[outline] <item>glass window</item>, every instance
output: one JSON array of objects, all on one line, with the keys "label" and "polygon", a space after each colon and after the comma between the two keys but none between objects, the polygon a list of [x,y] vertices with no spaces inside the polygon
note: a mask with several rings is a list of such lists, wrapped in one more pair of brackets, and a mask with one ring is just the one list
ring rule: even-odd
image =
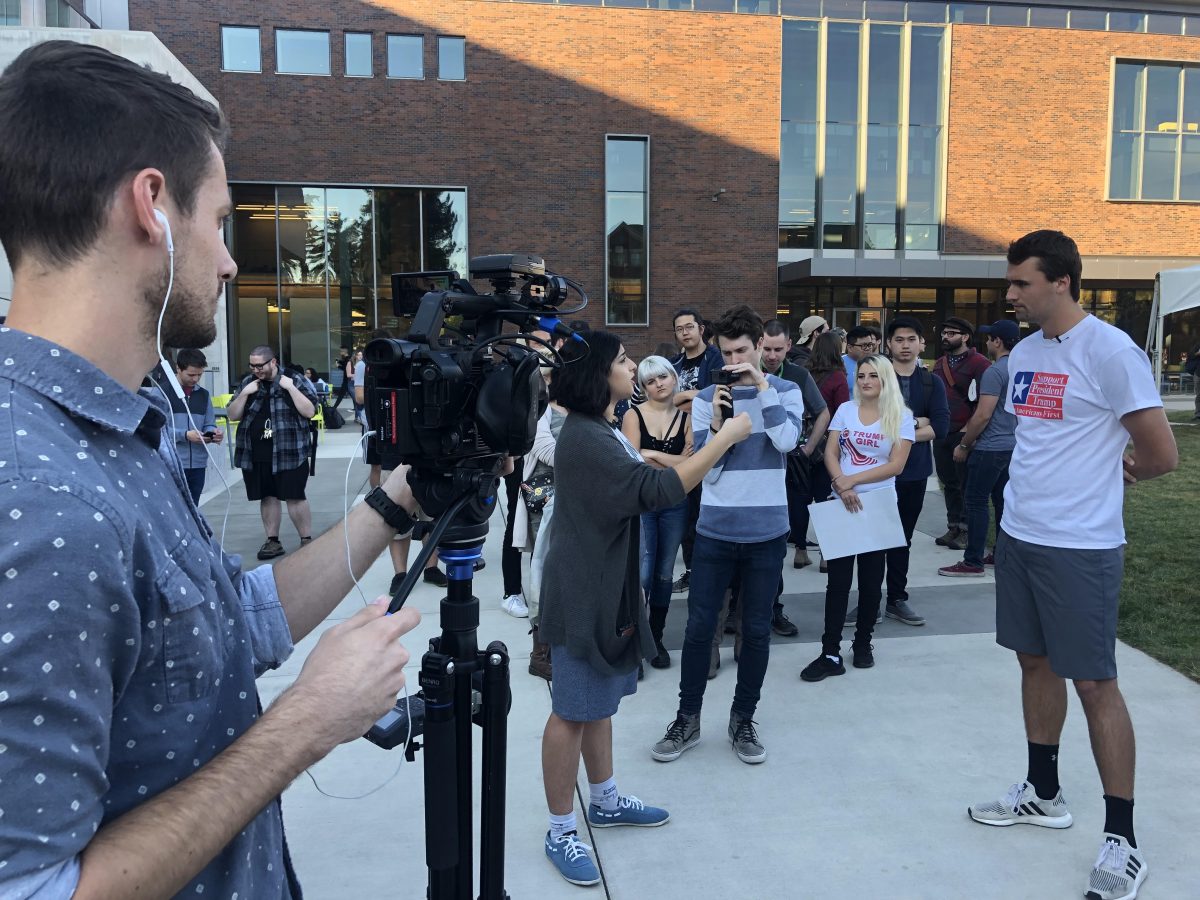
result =
[{"label": "glass window", "polygon": [[0,0],[0,25],[21,25],[21,0]]},{"label": "glass window", "polygon": [[949,7],[949,19],[952,23],[967,24],[985,24],[987,20],[987,7],[978,3],[952,3]]},{"label": "glass window", "polygon": [[[230,329],[233,355],[229,380],[237,384],[251,348],[264,342],[278,346],[278,279],[275,190],[272,186],[235,184],[230,186],[233,205],[230,230],[230,252],[238,264],[238,272],[231,287],[229,297]],[[275,309],[272,328],[268,321],[268,309]]]},{"label": "glass window", "polygon": [[859,50],[861,25],[835,22],[829,24],[827,29],[826,120],[830,122],[857,123],[858,119],[860,56]]},{"label": "glass window", "polygon": [[438,50],[439,80],[465,80],[465,39],[461,37],[448,37],[440,36],[438,40]]},{"label": "glass window", "polygon": [[942,56],[945,28],[921,28],[913,27],[911,41],[909,122],[914,125],[940,125],[942,121],[941,114],[941,82]]},{"label": "glass window", "polygon": [[821,16],[821,0],[780,0],[781,11],[783,15],[817,18]]},{"label": "glass window", "polygon": [[[777,12],[777,0],[737,0],[737,12],[741,13],[763,15],[775,15]],[[605,5],[612,5],[609,2]]]},{"label": "glass window", "polygon": [[1067,28],[1067,21],[1068,11],[1062,8],[1052,7],[1031,7],[1029,14],[1029,26],[1036,27],[1063,29]]},{"label": "glass window", "polygon": [[397,272],[413,272],[422,270],[420,219],[421,213],[421,190],[413,188],[389,188],[374,190],[374,208],[377,298],[375,320],[382,327],[395,327],[398,323],[392,306],[391,275]]},{"label": "glass window", "polygon": [[871,28],[869,38],[869,82],[868,87],[866,185],[864,200],[864,248],[869,249],[896,249],[897,202],[901,71],[900,66],[902,30],[900,26],[876,25]]},{"label": "glass window", "polygon": [[1200,201],[1200,135],[1183,135],[1179,199],[1184,200]]},{"label": "glass window", "polygon": [[387,35],[387,55],[388,77],[395,78],[420,79],[424,78],[423,56],[423,38],[419,35]]},{"label": "glass window", "polygon": [[[60,27],[67,28],[80,27],[85,24],[65,0],[46,0],[45,4],[46,20],[47,27]],[[18,20],[16,24],[20,24],[19,19],[19,8],[18,10]]]},{"label": "glass window", "polygon": [[1176,132],[1180,130],[1179,121],[1179,96],[1181,69],[1177,66],[1148,65],[1146,72],[1145,131],[1150,132]]},{"label": "glass window", "polygon": [[989,8],[989,24],[1007,26],[1026,26],[1028,21],[1028,6],[992,5]]},{"label": "glass window", "polygon": [[1187,16],[1184,21],[1184,26],[1185,34],[1190,35],[1200,35],[1200,17]]},{"label": "glass window", "polygon": [[422,244],[424,255],[423,266],[425,270],[440,270],[451,269],[465,276],[468,270],[467,247],[467,222],[466,193],[460,190],[437,191],[422,190]]},{"label": "glass window", "polygon": [[873,25],[870,30],[869,41],[869,73],[867,122],[875,124],[895,124],[899,122],[901,72],[900,67],[902,30],[900,26],[886,25]]},{"label": "glass window", "polygon": [[260,72],[261,68],[259,29],[255,27],[222,26],[222,70],[229,71]]},{"label": "glass window", "polygon": [[1110,168],[1110,197],[1114,199],[1135,199],[1138,195],[1138,177],[1140,166],[1141,136],[1134,133],[1115,133],[1112,138],[1112,156]]},{"label": "glass window", "polygon": [[[324,334],[325,322],[321,322],[321,334],[314,328],[304,329],[303,340],[321,341],[323,353],[325,347],[357,346],[364,342],[368,329],[376,326],[375,310],[370,296],[374,288],[373,207],[371,192],[363,189],[331,188],[325,192],[326,210],[326,229],[329,282],[328,340]],[[295,332],[297,313],[293,302],[292,322],[294,331],[293,350],[297,339]]]},{"label": "glass window", "polygon": [[940,198],[940,128],[917,126],[909,126],[908,199],[905,215],[905,250],[937,250],[939,246]]},{"label": "glass window", "polygon": [[1149,33],[1177,35],[1182,34],[1183,17],[1178,15],[1160,14],[1151,13],[1147,15],[1146,30]]},{"label": "glass window", "polygon": [[817,124],[783,121],[781,131],[780,192],[779,219],[781,227],[781,247],[815,247],[816,199]]},{"label": "glass window", "polygon": [[345,75],[352,77],[369,77],[373,75],[372,49],[372,35],[368,33],[347,33],[345,35]]},{"label": "glass window", "polygon": [[947,4],[943,3],[921,2],[908,2],[908,20],[916,22],[944,23],[947,19]]},{"label": "glass window", "polygon": [[817,121],[818,57],[819,23],[814,21],[783,20],[782,97],[782,119],[797,121]]},{"label": "glass window", "polygon": [[606,322],[610,324],[648,324],[649,303],[648,293],[647,192],[648,170],[648,142],[646,138],[612,137],[606,139]]},{"label": "glass window", "polygon": [[1145,17],[1144,13],[1126,12],[1110,12],[1108,20],[1108,30],[1126,32],[1145,32]]},{"label": "glass window", "polygon": [[1182,131],[1189,133],[1195,133],[1200,132],[1200,68],[1190,68],[1184,68],[1184,87]]},{"label": "glass window", "polygon": [[823,12],[826,17],[845,19],[862,19],[863,5],[861,0],[824,0]]},{"label": "glass window", "polygon": [[604,5],[612,7],[637,8],[647,8],[647,0],[604,0]]},{"label": "glass window", "polygon": [[1177,135],[1166,135],[1146,133],[1143,151],[1143,167],[1141,189],[1141,200],[1171,200],[1175,198],[1175,164],[1179,139]]},{"label": "glass window", "polygon": [[873,20],[900,22],[905,20],[905,5],[903,0],[867,0],[866,17]]},{"label": "glass window", "polygon": [[[736,0],[694,0],[694,9],[698,11],[725,12],[734,12],[736,9]],[[600,0],[586,0],[586,2],[593,3],[599,5]],[[580,0],[575,0],[575,2],[580,2]]]},{"label": "glass window", "polygon": [[329,33],[318,31],[302,31],[275,29],[277,65],[277,73],[330,75],[330,58]]},{"label": "glass window", "polygon": [[826,130],[825,161],[822,208],[824,227],[824,247],[829,248],[854,249],[857,245],[856,225],[857,215],[857,142],[858,129],[856,125],[829,123]]},{"label": "glass window", "polygon": [[1144,84],[1145,66],[1138,64],[1118,63],[1116,67],[1114,91],[1113,124],[1114,131],[1140,131],[1142,127],[1142,103],[1144,96]]},{"label": "glass window", "polygon": [[1085,9],[1075,9],[1070,11],[1069,27],[1073,29],[1103,31],[1107,29],[1107,15],[1103,10]]}]

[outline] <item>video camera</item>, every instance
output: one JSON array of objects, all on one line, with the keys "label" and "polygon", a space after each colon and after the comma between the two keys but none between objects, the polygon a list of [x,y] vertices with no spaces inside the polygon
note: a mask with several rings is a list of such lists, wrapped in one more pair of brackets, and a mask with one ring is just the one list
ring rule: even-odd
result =
[{"label": "video camera", "polygon": [[[423,470],[484,469],[507,454],[518,458],[531,450],[538,420],[547,406],[546,386],[538,368],[547,361],[535,345],[542,344],[549,350],[553,368],[562,362],[549,343],[523,332],[533,321],[550,333],[582,340],[558,321],[558,309],[574,289],[581,302],[571,313],[587,304],[587,295],[576,282],[546,270],[542,257],[519,253],[478,257],[469,261],[470,277],[489,280],[494,291],[482,294],[452,271],[393,274],[393,301],[397,314],[414,317],[407,338],[373,340],[365,349],[368,420],[374,430],[384,469],[404,463]],[[422,509],[434,516],[446,505],[445,499],[423,498]],[[502,333],[505,322],[517,325],[517,332]]]}]

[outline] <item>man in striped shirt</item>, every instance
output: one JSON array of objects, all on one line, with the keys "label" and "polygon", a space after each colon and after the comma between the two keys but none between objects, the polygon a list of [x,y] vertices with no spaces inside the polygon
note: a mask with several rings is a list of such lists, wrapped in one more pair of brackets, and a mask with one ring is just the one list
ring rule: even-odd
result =
[{"label": "man in striped shirt", "polygon": [[767,753],[759,741],[752,721],[767,668],[773,603],[779,582],[790,529],[785,484],[786,454],[795,448],[801,434],[804,404],[797,384],[761,372],[763,322],[749,306],[741,305],[726,312],[713,326],[725,365],[712,384],[695,397],[692,408],[695,449],[699,450],[720,426],[724,415],[748,413],[754,426],[750,437],[730,450],[705,477],[688,600],[689,612],[681,665],[680,702],[676,720],[651,754],[660,761],[671,761],[698,741],[700,713],[710,660],[710,649],[724,597],[735,577],[740,577],[743,639],[728,736],[740,760],[751,764],[764,762]]}]

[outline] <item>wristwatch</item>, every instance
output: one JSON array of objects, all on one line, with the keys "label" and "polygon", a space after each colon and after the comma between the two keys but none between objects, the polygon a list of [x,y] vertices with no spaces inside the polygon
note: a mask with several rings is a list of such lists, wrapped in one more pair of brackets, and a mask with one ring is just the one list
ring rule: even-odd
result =
[{"label": "wristwatch", "polygon": [[387,524],[396,530],[399,535],[410,533],[415,523],[413,519],[404,508],[394,502],[381,487],[376,487],[365,496],[365,503],[379,514]]}]

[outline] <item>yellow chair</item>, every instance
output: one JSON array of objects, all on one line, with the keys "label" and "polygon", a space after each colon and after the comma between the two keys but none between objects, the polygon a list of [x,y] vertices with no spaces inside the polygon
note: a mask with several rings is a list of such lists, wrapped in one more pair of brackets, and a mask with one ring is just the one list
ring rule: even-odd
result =
[{"label": "yellow chair", "polygon": [[322,403],[318,402],[316,405],[316,411],[310,420],[318,429],[323,431],[325,427],[323,412],[324,407]]}]

